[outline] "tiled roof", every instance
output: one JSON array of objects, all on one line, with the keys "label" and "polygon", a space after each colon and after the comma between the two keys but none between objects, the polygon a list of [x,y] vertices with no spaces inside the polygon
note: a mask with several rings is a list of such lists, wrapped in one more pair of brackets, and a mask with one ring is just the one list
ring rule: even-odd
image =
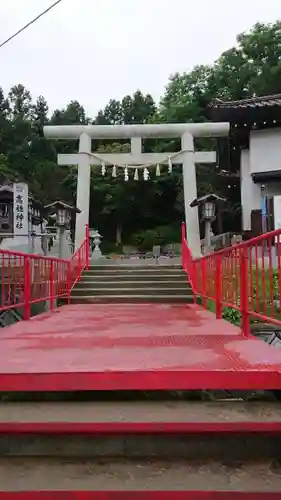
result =
[{"label": "tiled roof", "polygon": [[256,97],[241,100],[231,101],[224,101],[217,99],[210,103],[209,107],[214,109],[217,108],[221,109],[234,108],[255,108],[259,107],[259,108],[275,106],[281,106],[281,94],[275,94],[275,95]]}]

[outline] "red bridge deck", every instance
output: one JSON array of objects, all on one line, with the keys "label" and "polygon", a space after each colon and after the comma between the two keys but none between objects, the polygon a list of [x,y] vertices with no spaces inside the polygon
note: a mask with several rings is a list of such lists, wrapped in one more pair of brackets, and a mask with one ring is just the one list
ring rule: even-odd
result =
[{"label": "red bridge deck", "polygon": [[2,330],[0,344],[0,391],[64,391],[87,390],[152,390],[231,389],[281,389],[281,351],[254,338],[245,338],[241,336],[239,329],[222,320],[216,320],[215,316],[198,306],[182,305],[131,304],[118,305],[95,304],[66,306]]}]

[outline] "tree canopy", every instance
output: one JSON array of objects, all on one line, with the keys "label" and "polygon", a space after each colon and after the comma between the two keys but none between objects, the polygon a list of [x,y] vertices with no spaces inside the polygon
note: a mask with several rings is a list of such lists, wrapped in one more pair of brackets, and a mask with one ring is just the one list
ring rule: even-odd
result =
[{"label": "tree canopy", "polygon": [[[124,96],[121,100],[111,99],[105,107],[98,112],[96,117],[89,117],[83,106],[76,99],[49,115],[48,104],[44,97],[40,96],[34,101],[29,90],[22,84],[14,85],[6,97],[0,89],[0,182],[22,180],[28,183],[33,194],[44,203],[49,203],[59,198],[69,203],[75,204],[77,174],[74,168],[58,167],[56,161],[57,153],[73,152],[78,149],[75,141],[47,141],[43,135],[43,125],[48,124],[120,124],[207,121],[207,105],[215,98],[232,100],[281,92],[281,21],[271,24],[256,24],[249,32],[238,35],[236,45],[223,53],[213,65],[198,65],[189,72],[171,76],[158,106],[150,94],[143,94],[139,89],[132,95]],[[142,180],[125,182],[120,174],[115,180],[107,175],[101,176],[100,169],[93,169],[91,185],[90,225],[98,228],[108,241],[130,241],[132,235],[144,230],[167,227],[177,228],[183,216],[182,174],[180,169],[174,169],[171,176],[163,171],[161,177],[152,176],[148,183]],[[199,165],[197,169],[198,195],[202,195],[211,190],[226,197],[236,206],[240,201],[239,187],[230,193],[228,187],[219,180],[215,167]],[[174,141],[145,141],[144,150],[178,150],[178,144]],[[128,151],[127,141],[118,143],[99,141],[92,148],[101,151]],[[232,217],[225,217],[223,230],[231,230],[234,223]],[[208,143],[200,143],[201,148],[209,147]]]}]

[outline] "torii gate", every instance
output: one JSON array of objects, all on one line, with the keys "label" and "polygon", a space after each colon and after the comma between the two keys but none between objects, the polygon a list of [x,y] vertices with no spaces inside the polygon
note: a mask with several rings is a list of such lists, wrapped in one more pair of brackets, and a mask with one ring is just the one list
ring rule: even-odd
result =
[{"label": "torii gate", "polygon": [[[216,162],[216,152],[194,152],[194,138],[201,137],[217,137],[229,135],[229,123],[181,123],[179,124],[155,124],[133,125],[80,125],[58,126],[44,126],[44,133],[47,139],[62,139],[79,140],[79,152],[75,154],[58,154],[58,164],[66,166],[78,165],[77,200],[76,205],[80,212],[76,216],[75,247],[79,247],[84,237],[85,225],[89,223],[90,183],[90,175],[91,165],[115,165],[124,167],[131,166],[138,166],[145,167],[158,164],[182,164],[183,170],[184,203],[188,242],[194,256],[200,256],[200,241],[198,211],[197,207],[191,208],[190,203],[197,197],[196,174],[195,164],[206,163],[210,164]],[[142,138],[177,138],[181,137],[181,150],[177,153],[142,153]],[[91,153],[91,139],[131,139],[131,153]]]}]

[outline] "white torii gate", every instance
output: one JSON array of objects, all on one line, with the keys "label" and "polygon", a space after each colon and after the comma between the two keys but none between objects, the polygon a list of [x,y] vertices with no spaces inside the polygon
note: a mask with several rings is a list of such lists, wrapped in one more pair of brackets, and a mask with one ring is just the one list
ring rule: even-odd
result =
[{"label": "white torii gate", "polygon": [[[47,139],[62,139],[79,140],[79,152],[75,154],[58,154],[58,164],[66,166],[78,165],[77,199],[76,206],[82,211],[76,215],[75,247],[79,247],[84,238],[85,225],[89,223],[90,185],[90,175],[91,165],[99,165],[103,164],[113,166],[149,166],[159,164],[182,164],[183,170],[184,203],[188,242],[194,256],[200,256],[200,241],[198,211],[197,207],[191,208],[190,203],[197,197],[196,174],[195,165],[201,163],[216,163],[216,152],[194,152],[194,138],[201,137],[217,137],[229,135],[229,123],[181,123],[175,124],[113,125],[81,125],[59,126],[44,126],[44,133]],[[177,153],[142,153],[142,138],[177,138],[181,137],[181,150]],[[131,139],[131,153],[91,153],[91,139]]]}]

